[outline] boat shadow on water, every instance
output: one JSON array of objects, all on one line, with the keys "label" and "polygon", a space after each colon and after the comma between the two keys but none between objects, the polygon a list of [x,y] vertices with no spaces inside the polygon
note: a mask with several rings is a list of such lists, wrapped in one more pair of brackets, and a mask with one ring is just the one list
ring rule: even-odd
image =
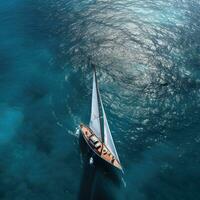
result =
[{"label": "boat shadow on water", "polygon": [[107,163],[92,152],[92,151],[88,146],[83,137],[81,133],[80,135],[79,140],[80,145],[80,149],[82,157],[82,162],[83,167],[82,176],[80,184],[80,188],[78,198],[78,200],[109,200],[113,200],[117,199],[114,191],[119,190],[122,185],[122,179],[121,181],[122,172],[114,167]]}]

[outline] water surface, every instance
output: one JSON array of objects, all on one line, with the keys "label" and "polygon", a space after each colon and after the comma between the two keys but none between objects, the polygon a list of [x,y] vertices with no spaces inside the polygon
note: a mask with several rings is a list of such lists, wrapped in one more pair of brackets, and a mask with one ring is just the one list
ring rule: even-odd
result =
[{"label": "water surface", "polygon": [[[109,0],[86,0],[81,2],[76,0],[65,1],[61,0],[8,0],[1,3],[0,10],[0,143],[0,200],[18,200],[27,199],[42,200],[81,199],[81,194],[85,191],[90,192],[90,199],[143,200],[189,200],[200,199],[199,187],[200,183],[200,161],[199,157],[200,129],[199,121],[200,107],[200,4],[198,0]],[[88,161],[80,151],[78,126],[80,122],[89,123],[92,77],[91,70],[87,65],[88,56],[96,63],[101,94],[115,143],[124,168],[125,174],[116,181],[95,166],[90,166],[92,172],[87,174],[84,166],[88,166]]]}]

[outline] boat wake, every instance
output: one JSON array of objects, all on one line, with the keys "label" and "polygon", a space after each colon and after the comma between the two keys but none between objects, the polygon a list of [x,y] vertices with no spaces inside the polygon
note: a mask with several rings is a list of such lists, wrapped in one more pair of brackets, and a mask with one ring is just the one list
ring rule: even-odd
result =
[{"label": "boat wake", "polygon": [[124,187],[125,189],[127,185],[126,182],[123,177],[121,179]]},{"label": "boat wake", "polygon": [[78,125],[75,130],[75,133],[73,135],[78,138],[80,133],[80,130]]}]

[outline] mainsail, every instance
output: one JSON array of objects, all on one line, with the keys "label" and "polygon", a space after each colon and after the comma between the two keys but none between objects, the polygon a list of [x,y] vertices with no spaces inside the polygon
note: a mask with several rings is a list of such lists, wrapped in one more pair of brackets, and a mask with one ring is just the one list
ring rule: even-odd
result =
[{"label": "mainsail", "polygon": [[100,116],[98,100],[98,91],[97,86],[96,73],[94,68],[93,73],[93,85],[92,96],[92,100],[91,115],[89,127],[90,125],[90,127],[101,140],[102,141],[101,127],[100,120]]},{"label": "mainsail", "polygon": [[103,104],[100,96],[100,101],[102,109],[103,114],[104,128],[104,142],[107,147],[115,157],[118,161],[119,162],[120,162],[117,151],[116,150],[115,146],[111,133],[108,123],[106,115]]},{"label": "mainsail", "polygon": [[[99,91],[97,83],[95,67],[94,65],[93,76],[93,81],[92,100],[92,105],[90,122],[89,126],[107,147],[115,157],[118,161],[120,164],[120,162],[115,146],[111,133],[108,123],[104,108]],[[101,128],[100,115],[99,104],[99,100],[102,111],[103,117],[103,126],[104,131]],[[102,132],[104,132],[104,133],[102,137]]]}]

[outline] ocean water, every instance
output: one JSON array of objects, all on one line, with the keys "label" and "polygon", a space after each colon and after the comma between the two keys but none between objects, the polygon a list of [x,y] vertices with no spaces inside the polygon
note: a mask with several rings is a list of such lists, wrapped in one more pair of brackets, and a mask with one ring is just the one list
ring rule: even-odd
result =
[{"label": "ocean water", "polygon": [[[200,182],[200,66],[200,0],[87,0],[83,1],[73,0],[9,0],[1,2],[0,9],[0,186],[0,200],[72,200],[76,199],[97,200],[200,200],[199,186]],[[91,98],[92,76],[91,70],[86,63],[89,56],[97,66],[97,74],[103,101],[112,133],[124,170],[124,174],[116,173],[111,175],[96,162],[90,166],[87,147],[80,148],[79,127],[80,122],[89,123]]]}]

